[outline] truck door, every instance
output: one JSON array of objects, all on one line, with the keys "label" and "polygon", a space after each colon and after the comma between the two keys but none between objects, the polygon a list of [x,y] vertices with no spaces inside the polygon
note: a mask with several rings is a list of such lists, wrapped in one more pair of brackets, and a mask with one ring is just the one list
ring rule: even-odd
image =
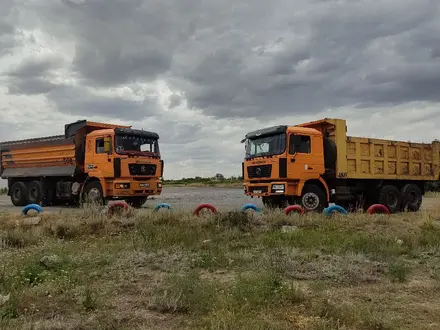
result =
[{"label": "truck door", "polygon": [[89,145],[87,149],[88,153],[88,156],[91,156],[88,161],[86,166],[88,171],[89,171],[89,175],[98,177],[107,178],[112,178],[114,175],[112,155],[112,142],[111,136],[99,136],[88,139],[88,143]]},{"label": "truck door", "polygon": [[299,179],[304,180],[316,178],[317,167],[315,168],[316,163],[314,159],[318,156],[314,154],[314,150],[312,140],[313,137],[309,135],[304,135],[291,133],[289,136],[288,157],[288,179]]}]

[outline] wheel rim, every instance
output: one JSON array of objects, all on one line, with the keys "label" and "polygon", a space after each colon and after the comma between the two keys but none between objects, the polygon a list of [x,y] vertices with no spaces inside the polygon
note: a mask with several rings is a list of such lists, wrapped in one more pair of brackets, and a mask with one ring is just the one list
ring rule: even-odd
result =
[{"label": "wheel rim", "polygon": [[29,192],[29,195],[32,200],[36,200],[38,196],[37,189],[35,188],[31,188]]},{"label": "wheel rim", "polygon": [[13,190],[13,196],[15,200],[19,200],[21,197],[21,190],[17,188]]},{"label": "wheel rim", "polygon": [[307,193],[303,195],[302,202],[303,206],[309,210],[313,210],[317,208],[318,208],[320,202],[319,197],[317,194],[310,192]]},{"label": "wheel rim", "polygon": [[392,208],[396,207],[398,203],[398,199],[397,195],[393,193],[389,193],[387,196],[387,202],[388,206]]},{"label": "wheel rim", "polygon": [[100,199],[101,195],[100,192],[98,188],[93,188],[89,191],[88,196],[88,198],[92,201],[96,201]]}]

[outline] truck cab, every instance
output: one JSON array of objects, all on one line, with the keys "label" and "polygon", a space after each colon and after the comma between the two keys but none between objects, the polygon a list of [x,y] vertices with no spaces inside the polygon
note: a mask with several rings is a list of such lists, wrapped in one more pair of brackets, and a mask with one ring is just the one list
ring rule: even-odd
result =
[{"label": "truck cab", "polygon": [[86,134],[82,135],[80,130],[75,130],[79,140],[85,139],[84,158],[81,154],[79,158],[84,160],[82,166],[87,178],[83,186],[84,195],[91,200],[96,200],[104,198],[113,199],[125,199],[130,204],[137,206],[144,204],[148,196],[161,194],[162,188],[161,180],[164,166],[159,147],[159,135],[155,132],[133,129],[127,126],[118,126],[110,128],[89,129],[91,133],[87,133],[87,126],[85,126]]},{"label": "truck cab", "polygon": [[282,207],[286,205],[299,203],[309,210],[317,210],[325,208],[328,198],[328,189],[322,176],[325,172],[323,134],[317,129],[305,127],[281,125],[262,129],[248,133],[243,141],[245,145],[245,158],[242,165],[245,194],[254,197],[262,198],[265,205],[271,207]]}]

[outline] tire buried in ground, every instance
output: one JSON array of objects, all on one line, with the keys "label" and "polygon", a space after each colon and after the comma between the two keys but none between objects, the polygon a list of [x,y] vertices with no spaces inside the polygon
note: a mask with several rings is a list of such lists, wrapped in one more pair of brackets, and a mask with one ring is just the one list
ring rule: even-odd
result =
[{"label": "tire buried in ground", "polygon": [[381,204],[374,204],[370,206],[367,211],[367,214],[371,215],[376,214],[383,214],[390,215],[390,211],[385,205]]},{"label": "tire buried in ground", "polygon": [[129,208],[129,205],[124,201],[113,201],[115,202],[110,202],[108,205],[107,217],[110,218],[112,218],[114,214],[116,209],[122,209],[126,212],[128,212]]},{"label": "tire buried in ground", "polygon": [[291,205],[287,207],[284,210],[285,215],[288,215],[293,212],[298,214],[303,215],[305,212],[304,208],[300,205]]},{"label": "tire buried in ground", "polygon": [[26,216],[29,211],[32,210],[37,211],[37,213],[39,213],[43,212],[43,208],[40,205],[36,204],[32,203],[34,204],[29,204],[25,206],[22,210],[22,215]]},{"label": "tire buried in ground", "polygon": [[346,215],[347,215],[347,211],[341,206],[337,205],[333,205],[324,209],[324,215],[326,216],[330,216],[335,213]]},{"label": "tire buried in ground", "polygon": [[218,213],[216,208],[211,204],[205,203],[199,205],[195,208],[194,213],[197,217],[199,217],[200,211],[204,209],[210,209],[213,214],[217,214]]},{"label": "tire buried in ground", "polygon": [[251,209],[255,211],[256,212],[260,212],[260,209],[254,204],[245,204],[243,205],[241,210],[244,212],[248,210],[249,209]]},{"label": "tire buried in ground", "polygon": [[166,203],[159,203],[161,204],[156,205],[154,209],[152,210],[155,212],[159,211],[159,209],[166,208],[166,209],[171,210],[172,209],[170,204]]}]

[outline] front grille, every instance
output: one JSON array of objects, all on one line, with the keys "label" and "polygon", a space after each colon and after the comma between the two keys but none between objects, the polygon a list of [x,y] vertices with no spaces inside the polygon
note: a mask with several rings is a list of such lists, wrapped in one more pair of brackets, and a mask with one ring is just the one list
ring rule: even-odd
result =
[{"label": "front grille", "polygon": [[268,187],[266,186],[251,186],[253,187],[249,187],[249,192],[252,193],[255,191],[261,191],[263,193],[267,193],[268,191]]},{"label": "front grille", "polygon": [[156,167],[158,167],[154,164],[129,164],[129,169],[130,175],[135,176],[154,176],[156,173]]},{"label": "front grille", "polygon": [[259,165],[255,166],[251,166],[247,167],[248,177],[251,178],[270,178],[271,176],[272,165]]}]

